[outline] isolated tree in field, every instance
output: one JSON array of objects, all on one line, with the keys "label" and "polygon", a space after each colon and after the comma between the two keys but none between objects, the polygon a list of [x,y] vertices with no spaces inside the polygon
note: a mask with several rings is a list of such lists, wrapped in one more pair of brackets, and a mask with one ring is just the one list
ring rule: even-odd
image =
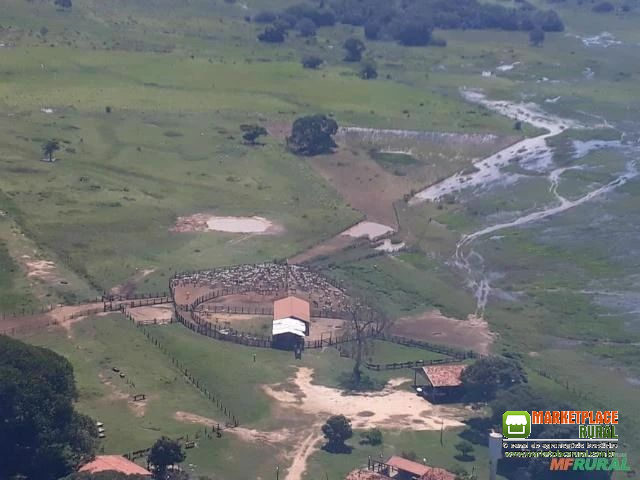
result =
[{"label": "isolated tree in field", "polygon": [[348,62],[357,62],[361,61],[362,57],[362,53],[366,50],[364,43],[360,40],[354,37],[350,37],[344,42],[343,47],[346,51],[346,55],[344,60]]},{"label": "isolated tree in field", "polygon": [[148,455],[148,461],[154,468],[154,476],[159,479],[164,479],[166,476],[168,466],[184,461],[186,457],[180,444],[176,441],[163,436],[154,443]]},{"label": "isolated tree in field", "polygon": [[352,437],[353,433],[350,420],[343,415],[335,415],[330,417],[322,427],[322,432],[327,440],[327,443],[324,448],[330,452],[343,452],[349,449],[344,442]]},{"label": "isolated tree in field", "polygon": [[42,147],[43,154],[48,158],[49,162],[53,162],[53,154],[60,149],[60,146],[58,141],[54,139],[50,139],[52,140],[47,141]]},{"label": "isolated tree in field", "polygon": [[54,4],[59,7],[61,8],[70,9],[72,8],[72,0],[55,0]]},{"label": "isolated tree in field", "polygon": [[469,442],[464,440],[455,444],[455,448],[459,453],[458,457],[464,461],[469,461],[474,460],[475,457],[472,454],[474,450],[473,445]]},{"label": "isolated tree in field", "polygon": [[263,127],[259,125],[250,125],[244,124],[239,127],[243,133],[242,137],[245,142],[250,145],[256,145],[256,141],[260,136],[264,136],[268,135],[267,130]]},{"label": "isolated tree in field", "polygon": [[592,7],[592,11],[596,13],[609,13],[615,10],[615,6],[610,2],[608,1],[604,1],[599,3]]},{"label": "isolated tree in field", "polygon": [[318,69],[323,62],[323,59],[317,56],[311,55],[304,57],[301,62],[304,68],[309,69]]},{"label": "isolated tree in field", "polygon": [[302,37],[311,37],[316,35],[316,24],[311,19],[307,18],[301,18],[297,23],[295,27],[296,29]]},{"label": "isolated tree in field", "polygon": [[66,359],[46,348],[32,346],[5,336],[0,335],[0,413],[0,479],[23,478],[45,480],[55,480],[69,474],[80,464],[91,459],[95,451],[97,439],[97,431],[94,421],[74,410],[73,403],[77,395],[72,366]]},{"label": "isolated tree in field", "polygon": [[360,78],[367,80],[374,79],[378,77],[377,66],[376,62],[372,58],[368,58],[363,60],[360,66],[359,74]]},{"label": "isolated tree in field", "polygon": [[496,393],[500,389],[507,389],[526,381],[526,376],[520,365],[513,360],[499,356],[483,357],[464,370],[461,376],[461,379],[469,399],[476,400],[486,400],[494,398]]},{"label": "isolated tree in field", "polygon": [[354,365],[352,373],[352,382],[356,387],[360,384],[362,377],[361,367],[364,353],[368,343],[372,337],[381,333],[388,327],[388,318],[380,311],[368,305],[359,303],[354,303],[346,307],[347,315],[348,316],[346,328],[348,333],[354,338]]},{"label": "isolated tree in field", "polygon": [[287,139],[287,145],[290,151],[298,155],[311,156],[321,154],[331,153],[333,149],[336,145],[332,137],[337,133],[338,125],[336,121],[324,115],[320,114],[298,118],[294,121],[291,134]]},{"label": "isolated tree in field", "polygon": [[263,32],[258,35],[258,40],[262,42],[269,43],[280,43],[284,42],[287,33],[284,25],[279,22],[275,22],[275,23],[266,27]]},{"label": "isolated tree in field", "polygon": [[541,28],[537,27],[529,32],[529,40],[531,45],[536,47],[542,45],[545,39],[545,33]]}]

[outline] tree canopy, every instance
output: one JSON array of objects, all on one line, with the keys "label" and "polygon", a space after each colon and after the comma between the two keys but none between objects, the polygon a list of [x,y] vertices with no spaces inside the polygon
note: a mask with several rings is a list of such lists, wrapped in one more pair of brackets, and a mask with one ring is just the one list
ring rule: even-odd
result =
[{"label": "tree canopy", "polygon": [[313,115],[299,118],[294,121],[291,134],[287,139],[287,145],[290,151],[298,155],[311,156],[321,154],[331,153],[333,149],[336,145],[332,137],[337,133],[338,126],[336,121],[324,115]]},{"label": "tree canopy", "polygon": [[531,30],[529,34],[529,40],[532,46],[541,46],[543,43],[545,39],[545,32],[540,28],[536,28],[532,30]]},{"label": "tree canopy", "polygon": [[45,156],[48,157],[49,161],[52,162],[53,160],[53,154],[60,149],[60,146],[58,141],[54,139],[51,139],[46,142],[42,147],[42,151]]},{"label": "tree canopy", "polygon": [[263,32],[258,34],[258,38],[261,42],[270,43],[280,43],[284,42],[287,34],[286,27],[283,23],[279,22],[274,23],[266,26]]},{"label": "tree canopy", "polygon": [[317,56],[311,55],[307,56],[305,56],[301,61],[301,62],[304,68],[309,69],[317,69],[323,63],[323,59]]},{"label": "tree canopy", "polygon": [[299,20],[296,25],[296,29],[302,37],[311,37],[316,35],[316,24],[309,18],[306,17]]},{"label": "tree canopy", "polygon": [[360,68],[359,74],[360,78],[367,80],[374,79],[378,77],[377,66],[376,62],[371,58],[367,58],[362,61]]},{"label": "tree canopy", "polygon": [[494,398],[498,389],[507,389],[526,381],[526,377],[520,365],[513,360],[505,357],[495,356],[491,357],[483,357],[464,370],[461,376],[462,381],[469,399],[476,400],[486,400]]},{"label": "tree canopy", "polygon": [[365,45],[361,40],[354,37],[350,37],[344,42],[343,47],[346,51],[346,55],[344,60],[348,62],[359,62],[362,58],[362,54],[366,49]]},{"label": "tree canopy", "polygon": [[10,478],[21,475],[31,479],[46,480],[59,478],[69,474],[76,466],[92,457],[96,447],[97,432],[94,422],[88,417],[74,411],[73,402],[77,395],[72,366],[66,359],[45,348],[31,346],[5,336],[0,336],[0,426],[0,478]]},{"label": "tree canopy", "polygon": [[55,0],[54,3],[57,6],[66,9],[71,9],[72,7],[72,0]]},{"label": "tree canopy", "polygon": [[348,448],[345,443],[345,441],[352,437],[353,433],[350,420],[343,415],[335,415],[330,417],[322,427],[322,431],[327,442],[325,449],[330,452],[341,452],[347,450]]},{"label": "tree canopy", "polygon": [[148,461],[154,468],[155,476],[160,479],[164,479],[167,471],[167,467],[181,462],[185,460],[186,456],[182,449],[181,445],[176,441],[163,436],[154,443],[148,455]]},{"label": "tree canopy", "polygon": [[263,127],[259,125],[249,124],[244,124],[239,127],[243,133],[243,139],[247,144],[252,145],[256,145],[256,141],[260,136],[264,136],[268,135],[267,130]]}]

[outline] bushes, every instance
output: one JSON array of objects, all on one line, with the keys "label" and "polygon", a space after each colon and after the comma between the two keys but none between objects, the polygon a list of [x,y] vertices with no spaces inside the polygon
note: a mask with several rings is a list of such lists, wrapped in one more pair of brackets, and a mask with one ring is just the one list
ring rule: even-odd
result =
[{"label": "bushes", "polygon": [[317,69],[323,63],[323,59],[319,57],[311,55],[309,56],[305,56],[301,61],[302,64],[304,68],[309,69]]},{"label": "bushes", "polygon": [[609,13],[615,10],[614,6],[611,2],[607,1],[603,1],[593,6],[592,11],[596,13]]},{"label": "bushes", "polygon": [[393,38],[398,41],[401,45],[408,46],[423,46],[429,44],[431,37],[433,28],[430,22],[424,18],[420,20],[416,20],[400,21],[393,25]]},{"label": "bushes", "polygon": [[262,11],[258,13],[253,17],[253,21],[256,23],[261,23],[263,24],[270,23],[274,22],[277,18],[277,16],[274,12],[270,11]]}]

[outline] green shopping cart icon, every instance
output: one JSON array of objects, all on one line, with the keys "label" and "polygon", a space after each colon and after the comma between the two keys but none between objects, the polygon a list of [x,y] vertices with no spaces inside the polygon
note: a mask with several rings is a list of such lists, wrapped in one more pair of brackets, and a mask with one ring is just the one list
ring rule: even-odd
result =
[{"label": "green shopping cart icon", "polygon": [[531,432],[531,418],[529,412],[523,411],[508,411],[503,414],[503,436],[507,438],[523,439],[528,438]]}]

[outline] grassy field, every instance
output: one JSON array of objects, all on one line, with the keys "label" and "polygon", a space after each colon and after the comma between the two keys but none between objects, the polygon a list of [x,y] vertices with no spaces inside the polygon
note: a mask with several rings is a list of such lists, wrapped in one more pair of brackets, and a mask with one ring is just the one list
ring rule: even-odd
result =
[{"label": "grassy field", "polygon": [[[294,371],[295,366],[314,367],[316,383],[337,387],[339,374],[352,368],[352,360],[342,357],[333,349],[305,352],[302,361],[295,361],[290,352],[250,348],[212,340],[193,333],[180,325],[149,328],[149,332],[163,344],[169,354],[163,353],[147,339],[143,333],[120,315],[114,314],[84,320],[73,325],[69,331],[61,329],[31,336],[27,340],[34,344],[48,347],[68,358],[73,366],[79,390],[78,409],[104,423],[107,435],[100,449],[106,453],[123,453],[147,447],[160,435],[186,436],[197,441],[199,447],[189,451],[185,463],[192,471],[215,479],[236,478],[249,468],[258,475],[265,475],[279,465],[285,469],[289,462],[282,451],[272,445],[248,442],[231,434],[224,434],[221,439],[205,437],[201,426],[178,421],[175,417],[176,412],[187,412],[223,422],[225,416],[192,386],[170,360],[170,355],[180,361],[239,417],[243,427],[254,427],[265,430],[279,429],[286,425],[299,427],[303,417],[286,421],[272,417],[278,407],[262,392],[261,385],[285,381]],[[438,354],[376,341],[372,353],[374,361],[387,362],[416,359],[439,358]],[[438,439],[436,434],[399,434],[385,432],[388,443],[402,449],[419,451],[425,438]],[[341,461],[333,467],[336,472],[357,466],[369,449],[358,448],[352,456],[338,456]],[[314,469],[325,469],[329,460],[323,452],[310,459]],[[381,381],[409,372],[396,371],[370,374]],[[146,393],[147,401],[141,404],[132,402],[130,396],[137,393]],[[453,441],[454,433],[445,432],[446,442]],[[123,379],[113,370],[114,366],[126,375]],[[448,445],[447,455],[454,451]],[[254,352],[258,361],[252,361]]]},{"label": "grassy field", "polygon": [[[291,34],[283,46],[259,44],[254,37],[261,27],[243,19],[264,8],[291,5],[292,1],[255,0],[249,6],[197,0],[176,6],[175,2],[132,0],[125,5],[91,0],[76,3],[72,12],[59,12],[49,3],[8,0],[3,4],[0,98],[0,222],[0,312],[84,299],[131,279],[144,291],[164,290],[172,271],[288,257],[338,233],[361,216],[303,160],[286,153],[282,138],[267,137],[264,146],[250,147],[241,144],[239,125],[254,122],[276,130],[304,113],[331,113],[341,125],[513,136],[513,121],[461,101],[459,88],[482,88],[491,98],[535,102],[549,112],[575,119],[586,128],[563,135],[555,159],[559,165],[585,167],[564,173],[558,191],[571,200],[607,182],[630,159],[608,151],[595,152],[579,160],[571,157],[570,140],[602,138],[605,125],[608,139],[638,140],[638,9],[621,16],[591,14],[590,4],[554,3],[567,25],[567,32],[547,35],[542,48],[532,48],[523,32],[467,31],[436,32],[449,43],[446,48],[404,48],[390,42],[367,42],[368,52],[379,64],[379,80],[363,82],[355,75],[355,67],[342,63],[341,41],[363,29],[345,26],[319,30],[316,39],[306,40]],[[493,350],[521,353],[526,366],[551,371],[589,399],[533,375],[533,381],[551,395],[583,407],[619,408],[629,423],[624,428],[629,450],[637,453],[640,441],[633,433],[639,356],[629,343],[638,341],[637,292],[638,181],[631,181],[605,198],[530,227],[500,232],[499,238],[475,244],[495,291],[484,316],[499,336]],[[527,179],[478,196],[476,192],[443,204],[397,205],[401,237],[411,250],[393,257],[360,259],[364,251],[345,252],[325,261],[328,273],[352,285],[353,290],[374,298],[390,316],[399,317],[435,308],[460,319],[475,311],[475,299],[451,259],[460,236],[514,218],[554,201],[545,177],[527,174]],[[64,331],[35,337],[34,341],[54,348],[73,360],[81,389],[80,409],[105,419],[110,432],[104,449],[135,448],[152,440],[160,430],[173,434],[197,429],[172,420],[173,410],[184,407],[208,417],[216,413],[131,326],[109,316],[76,325],[70,340]],[[299,364],[287,353],[247,349],[211,341],[174,326],[153,328],[154,334],[201,379],[239,410],[240,421],[263,428],[272,426],[270,401],[256,385],[284,381],[298,365],[314,366],[317,382],[334,387],[353,362],[332,350],[307,353]],[[237,479],[246,474],[245,460],[252,470],[270,476],[279,460],[269,449],[226,437],[188,454],[198,473]],[[224,215],[261,215],[285,226],[281,236],[243,236],[215,233],[171,233],[176,217],[200,212]],[[123,398],[104,405],[101,400],[128,390],[109,370],[115,358],[140,388],[153,392],[145,417],[137,417]],[[376,451],[360,447],[349,457],[331,457],[321,452],[314,455],[307,478],[338,477]],[[439,451],[439,438],[433,435],[386,433],[389,450]],[[371,357],[377,362],[417,359],[426,353],[377,343]],[[52,137],[62,141],[57,163],[40,163],[42,143]],[[377,158],[388,171],[411,175],[412,164],[389,155]],[[298,60],[307,53],[323,56],[326,65],[319,71],[302,70]],[[26,256],[55,263],[53,273],[31,275]],[[583,38],[609,31],[620,44],[589,47]],[[450,171],[451,160],[432,155],[437,171]],[[451,467],[452,432],[441,465]],[[124,345],[114,356],[108,347],[116,338]],[[525,175],[521,165],[510,165],[511,174]],[[478,472],[484,472],[485,452],[480,451]],[[540,133],[525,125],[524,136]],[[154,270],[142,279],[141,270]]]},{"label": "grassy field", "polygon": [[474,446],[474,461],[462,461],[456,458],[455,444],[461,441],[460,430],[445,430],[442,435],[442,443],[440,432],[403,432],[383,431],[383,445],[377,446],[362,445],[358,444],[360,432],[356,431],[353,439],[349,442],[354,448],[351,454],[332,454],[322,451],[315,453],[310,459],[310,467],[303,478],[309,480],[319,478],[342,479],[357,466],[366,468],[368,457],[379,461],[381,456],[385,459],[392,455],[399,455],[403,452],[416,454],[418,463],[425,459],[428,465],[444,468],[450,471],[465,470],[469,473],[475,472],[477,480],[485,480],[489,478],[488,453],[488,447]]}]

